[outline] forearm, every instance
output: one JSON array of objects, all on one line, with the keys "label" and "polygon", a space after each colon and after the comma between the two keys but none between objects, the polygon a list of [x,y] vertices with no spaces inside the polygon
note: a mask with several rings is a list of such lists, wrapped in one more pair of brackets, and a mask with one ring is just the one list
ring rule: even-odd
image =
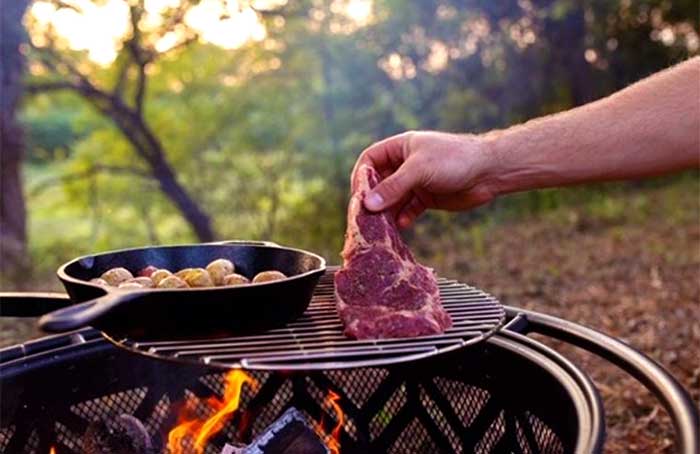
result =
[{"label": "forearm", "polygon": [[675,67],[657,74],[608,97],[569,111],[535,120],[501,131],[495,131],[484,136],[492,156],[493,170],[488,177],[499,194],[530,189],[573,184],[585,182],[637,178],[670,172],[700,165],[700,58],[694,58]]}]

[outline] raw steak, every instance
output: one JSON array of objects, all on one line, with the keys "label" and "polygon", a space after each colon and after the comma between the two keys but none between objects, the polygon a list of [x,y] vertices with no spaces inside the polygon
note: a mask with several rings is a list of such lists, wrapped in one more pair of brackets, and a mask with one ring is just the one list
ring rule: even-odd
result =
[{"label": "raw steak", "polygon": [[379,175],[371,166],[363,165],[356,175],[356,188],[348,208],[348,222],[344,248],[342,252],[343,266],[335,275],[335,290],[339,314],[344,322],[346,335],[360,339],[408,337],[441,333],[452,325],[450,318],[441,305],[437,283],[434,275],[430,269],[417,263],[398,233],[393,218],[385,213],[372,213],[365,209],[362,202],[367,192],[379,182]]}]

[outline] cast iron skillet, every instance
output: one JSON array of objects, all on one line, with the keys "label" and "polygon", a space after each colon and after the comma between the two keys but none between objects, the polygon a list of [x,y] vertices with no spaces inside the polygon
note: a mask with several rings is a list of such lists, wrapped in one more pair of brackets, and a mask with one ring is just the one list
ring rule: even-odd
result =
[{"label": "cast iron skillet", "polygon": [[[177,339],[218,337],[264,330],[282,325],[301,315],[307,308],[318,280],[325,271],[325,260],[316,254],[265,242],[232,241],[219,243],[136,248],[80,257],[61,266],[57,273],[71,299],[75,304],[44,315],[39,321],[40,328],[50,332],[63,332],[90,325],[115,338],[127,337],[139,340]],[[157,289],[129,290],[103,287],[88,282],[112,267],[125,267],[134,273],[148,265],[169,269],[173,272],[188,267],[203,267],[216,258],[225,258],[234,262],[237,272],[251,278],[262,270],[279,270],[289,277],[283,280],[240,286],[180,289]]]}]

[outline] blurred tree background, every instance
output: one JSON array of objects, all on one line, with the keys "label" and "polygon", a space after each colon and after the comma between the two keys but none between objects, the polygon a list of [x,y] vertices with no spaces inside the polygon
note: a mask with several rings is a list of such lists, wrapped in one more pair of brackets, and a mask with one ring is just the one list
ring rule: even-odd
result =
[{"label": "blurred tree background", "polygon": [[[28,4],[23,22],[30,37],[19,48],[26,67],[19,123],[24,129],[23,188],[27,214],[26,249],[31,265],[18,281],[8,278],[10,265],[4,265],[2,289],[32,282],[32,288],[55,287],[51,274],[60,263],[80,254],[130,246],[233,238],[266,239],[318,251],[335,262],[342,244],[349,171],[360,150],[375,140],[410,128],[473,132],[502,127],[594,100],[699,52],[698,6],[695,0],[544,0],[494,1],[478,0],[314,0],[310,1],[136,0],[37,0]],[[588,204],[605,213],[608,195],[630,185],[606,185],[584,188],[542,191],[508,197],[482,209],[458,215],[434,213],[421,220],[416,230],[448,238],[474,232],[467,247],[479,250],[479,228],[511,218],[555,209],[566,204]],[[10,206],[4,215],[23,221],[21,204]],[[645,184],[682,184],[683,176]],[[3,20],[13,12],[3,5]]]},{"label": "blurred tree background", "polygon": [[[411,128],[477,132],[504,127],[601,98],[652,73],[700,53],[698,0],[33,0],[0,0],[1,101],[0,222],[0,289],[59,289],[56,266],[80,254],[133,246],[229,239],[264,239],[317,251],[336,264],[343,240],[350,168],[361,150],[374,141]],[[664,365],[700,402],[700,177],[693,171],[640,182],[611,183],[510,195],[469,213],[430,213],[404,234],[419,257],[442,274],[480,285],[507,303],[558,315],[620,337]],[[590,374],[604,398],[608,423],[606,453],[674,452],[672,425],[656,401],[612,365],[566,349],[561,350]],[[0,317],[0,347],[40,335],[32,322]]]}]

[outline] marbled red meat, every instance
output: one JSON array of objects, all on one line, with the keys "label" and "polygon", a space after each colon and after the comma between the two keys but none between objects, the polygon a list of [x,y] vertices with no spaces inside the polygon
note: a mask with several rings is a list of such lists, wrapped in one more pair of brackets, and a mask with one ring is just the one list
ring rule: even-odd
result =
[{"label": "marbled red meat", "polygon": [[417,263],[398,233],[394,220],[387,213],[371,213],[364,208],[363,200],[368,191],[379,182],[379,175],[371,166],[363,165],[356,174],[355,190],[348,208],[348,222],[344,247],[342,253],[344,267],[335,274],[335,290],[339,313],[344,323],[346,335],[360,339],[407,337],[442,333],[451,326],[451,320],[440,301],[438,286],[434,275],[430,269]]}]

